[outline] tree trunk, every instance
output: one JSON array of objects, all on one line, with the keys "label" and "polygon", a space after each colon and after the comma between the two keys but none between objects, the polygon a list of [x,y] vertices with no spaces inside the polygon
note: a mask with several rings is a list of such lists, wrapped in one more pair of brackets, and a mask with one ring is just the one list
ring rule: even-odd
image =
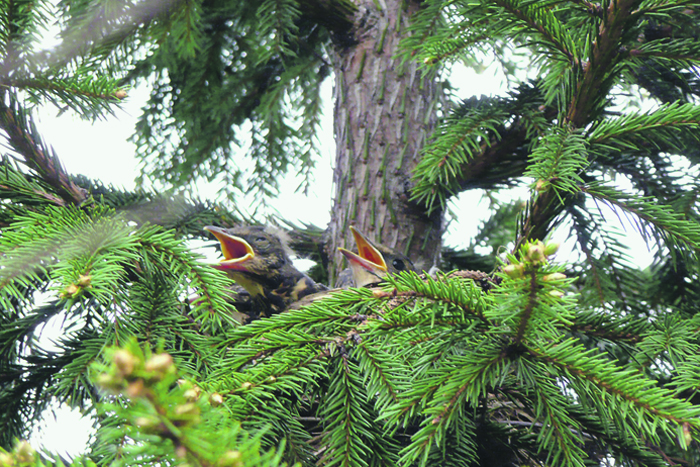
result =
[{"label": "tree trunk", "polygon": [[348,226],[353,225],[377,242],[405,253],[421,269],[428,269],[439,261],[442,230],[442,209],[437,209],[429,215],[423,207],[410,202],[411,174],[418,161],[419,154],[437,121],[437,106],[441,90],[433,76],[424,76],[418,65],[410,60],[403,64],[397,55],[399,43],[411,22],[411,14],[419,5],[405,0],[358,0],[351,33],[355,43],[334,52],[335,90],[334,126],[336,145],[336,161],[334,174],[335,194],[329,229],[328,255],[330,284],[334,282],[337,272],[346,267],[344,258],[336,251],[339,246],[355,248]]}]

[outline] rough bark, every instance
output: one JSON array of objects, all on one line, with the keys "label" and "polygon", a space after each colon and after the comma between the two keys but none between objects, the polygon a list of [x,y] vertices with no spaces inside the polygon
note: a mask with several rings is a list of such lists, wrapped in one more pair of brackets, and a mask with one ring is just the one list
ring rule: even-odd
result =
[{"label": "rough bark", "polygon": [[397,54],[400,40],[405,34],[413,11],[418,7],[418,3],[401,0],[356,0],[357,9],[353,17],[352,44],[335,50],[334,65],[336,79],[335,90],[335,120],[336,160],[334,176],[335,194],[328,234],[329,275],[332,284],[338,271],[345,267],[344,258],[336,251],[339,246],[354,247],[348,226],[353,225],[375,241],[404,253],[421,269],[428,269],[438,262],[442,235],[442,210],[435,210],[429,216],[423,207],[410,202],[411,172],[417,163],[420,152],[436,123],[440,88],[434,77],[424,76],[412,60],[402,64]]}]

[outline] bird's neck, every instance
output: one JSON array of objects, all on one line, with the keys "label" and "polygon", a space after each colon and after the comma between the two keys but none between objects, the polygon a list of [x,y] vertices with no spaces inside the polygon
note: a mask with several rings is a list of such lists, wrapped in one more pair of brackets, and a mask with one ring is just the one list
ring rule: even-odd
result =
[{"label": "bird's neck", "polygon": [[290,270],[284,272],[281,276],[281,280],[278,286],[272,291],[276,294],[284,297],[287,304],[293,303],[306,296],[327,289],[324,285],[318,284],[305,274],[295,269],[290,268]]},{"label": "bird's neck", "polygon": [[306,296],[327,289],[324,285],[317,283],[305,274],[292,267],[281,269],[277,274],[264,276],[242,272],[230,273],[231,277],[254,297],[258,297],[268,304],[274,313],[283,310],[275,309],[291,304]]}]

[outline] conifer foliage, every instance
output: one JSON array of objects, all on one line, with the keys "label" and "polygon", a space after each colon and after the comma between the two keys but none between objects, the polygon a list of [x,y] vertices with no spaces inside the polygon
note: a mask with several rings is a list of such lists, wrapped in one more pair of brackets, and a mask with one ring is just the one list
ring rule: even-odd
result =
[{"label": "conifer foliage", "polygon": [[[188,240],[203,236],[204,225],[233,225],[241,221],[224,207],[180,196],[125,191],[67,173],[33,124],[33,104],[50,101],[93,119],[128,97],[126,85],[139,77],[153,77],[154,94],[134,137],[152,175],[175,185],[202,175],[211,177],[235,164],[231,149],[244,122],[250,122],[252,179],[261,196],[275,191],[277,177],[294,164],[310,171],[319,114],[318,87],[328,72],[326,49],[351,47],[355,24],[370,7],[359,1],[123,2],[86,0],[52,5],[40,1],[0,2],[0,125],[5,141],[0,188],[0,465],[188,465],[251,466],[311,465],[336,466],[700,465],[700,321],[698,187],[700,116],[698,75],[700,9],[696,2],[649,0],[558,1],[550,0],[426,0],[401,6],[412,22],[399,55],[436,75],[484,50],[507,61],[507,50],[528,54],[529,81],[513,81],[506,95],[445,103],[439,127],[424,146],[410,185],[412,201],[428,212],[442,208],[459,192],[477,188],[494,197],[512,185],[530,185],[527,202],[492,203],[492,213],[467,251],[445,251],[443,271],[432,275],[401,271],[374,288],[336,290],[304,306],[242,324],[231,302],[230,279],[190,250]],[[94,417],[97,435],[84,457],[70,461],[35,451],[25,440],[42,412],[53,403],[67,403]],[[619,222],[643,236],[655,257],[651,265],[641,270],[617,228]],[[63,29],[62,44],[51,51],[39,51],[36,33],[57,19]],[[312,226],[293,237],[306,251],[318,251],[320,234]],[[62,336],[51,344],[39,338],[43,326],[51,320],[62,323]],[[230,170],[232,192],[248,190],[239,170]],[[638,110],[629,96],[648,95],[652,110]],[[573,253],[562,256],[555,232],[565,238]],[[469,271],[472,264],[497,265],[492,271]],[[494,254],[478,257],[485,246]]]}]

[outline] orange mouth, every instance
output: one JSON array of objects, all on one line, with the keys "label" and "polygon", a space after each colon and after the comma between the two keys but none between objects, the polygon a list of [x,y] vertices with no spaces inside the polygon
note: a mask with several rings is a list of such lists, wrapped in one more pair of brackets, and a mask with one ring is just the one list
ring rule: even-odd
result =
[{"label": "orange mouth", "polygon": [[380,271],[385,272],[387,271],[385,265],[384,267],[372,261],[368,260],[357,254],[341,247],[337,249],[347,258],[350,263],[351,267],[359,266],[368,271],[374,274]]},{"label": "orange mouth", "polygon": [[351,226],[350,228],[358,248],[358,254],[343,248],[337,248],[348,260],[352,269],[356,271],[358,267],[366,271],[379,278],[385,276],[388,271],[387,266],[382,254],[357,230]]},{"label": "orange mouth", "polygon": [[[387,273],[388,269],[382,254],[374,247],[368,239],[352,226],[349,226],[358,248],[359,257],[363,260],[360,264],[369,262],[376,268]],[[350,260],[350,257],[344,253],[346,257]],[[363,264],[365,268],[367,267]]]}]

